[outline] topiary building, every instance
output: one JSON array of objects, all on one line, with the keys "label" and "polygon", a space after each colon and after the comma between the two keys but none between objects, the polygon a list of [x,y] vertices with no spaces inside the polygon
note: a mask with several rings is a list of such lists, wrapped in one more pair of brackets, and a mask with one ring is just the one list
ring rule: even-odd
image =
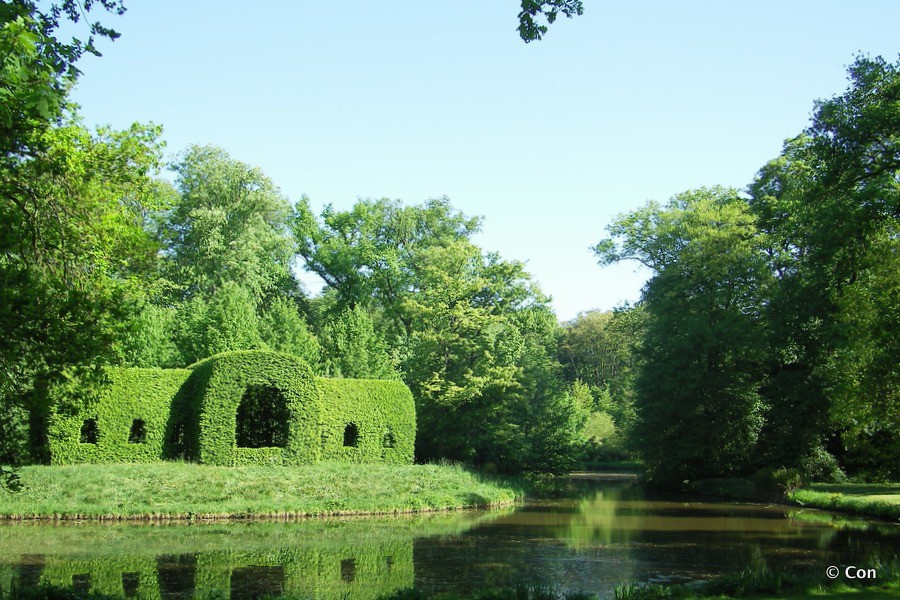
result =
[{"label": "topiary building", "polygon": [[84,408],[69,411],[55,410],[31,420],[42,429],[36,454],[53,464],[116,462],[151,462],[182,459],[212,465],[300,465],[322,461],[412,463],[415,434],[415,407],[410,389],[400,381],[316,378],[307,364],[296,356],[262,351],[244,351],[219,354],[185,369],[109,368],[107,381]]}]

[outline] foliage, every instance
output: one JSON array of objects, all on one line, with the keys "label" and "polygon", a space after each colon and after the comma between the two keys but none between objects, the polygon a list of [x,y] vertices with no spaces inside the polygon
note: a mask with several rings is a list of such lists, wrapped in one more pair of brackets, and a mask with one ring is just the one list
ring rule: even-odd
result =
[{"label": "foliage", "polygon": [[[322,445],[322,459],[344,462],[383,462],[391,464],[412,464],[416,432],[416,414],[414,402],[409,387],[398,381],[316,378],[316,386],[321,397]],[[347,428],[352,425],[356,432],[355,445],[347,445]]]},{"label": "foliage", "polygon": [[403,298],[416,295],[419,288],[419,273],[429,254],[454,242],[465,240],[480,229],[480,221],[453,210],[447,198],[427,201],[424,205],[406,207],[398,202],[385,199],[360,201],[349,211],[341,212],[327,206],[318,221],[311,211],[308,199],[304,197],[294,208],[292,225],[300,256],[305,260],[305,269],[318,274],[337,295],[336,312],[359,305],[366,306],[373,303],[383,311],[390,337],[412,334],[411,318],[401,310]]},{"label": "foliage", "polygon": [[562,14],[569,18],[575,15],[583,15],[583,6],[581,0],[522,0],[519,16],[519,25],[518,29],[520,37],[527,43],[541,39],[548,29],[547,25],[541,24],[535,17],[543,17],[548,24],[553,24],[558,16]]},{"label": "foliage", "polygon": [[[97,395],[84,410],[64,406],[69,394],[66,389],[54,388],[60,399],[52,403],[60,408],[51,413],[48,425],[49,458],[53,464],[120,462],[151,462],[175,455],[176,449],[172,447],[171,432],[173,399],[186,393],[185,384],[192,373],[188,370],[130,369],[112,368],[105,372],[106,384],[97,386]],[[94,443],[82,443],[82,429],[89,418],[94,420],[96,436]],[[136,421],[142,422],[145,436],[138,444],[129,438]]]},{"label": "foliage", "polygon": [[[314,463],[322,457],[333,461],[411,463],[416,426],[415,408],[409,389],[400,381],[313,379],[311,369],[296,356],[262,351],[222,353],[186,369],[107,368],[105,383],[74,381],[52,387],[52,397],[44,412],[33,415],[33,427],[46,427],[47,449],[36,449],[54,464],[113,462],[155,462],[163,459],[186,458],[213,465],[278,465]],[[356,448],[342,448],[344,428],[352,422],[357,433]],[[88,406],[65,403],[72,396],[88,396]]]},{"label": "foliage", "polygon": [[299,309],[300,288],[290,269],[295,247],[289,228],[290,206],[274,184],[258,169],[234,160],[221,148],[192,146],[172,167],[176,174],[176,189],[170,190],[171,201],[164,210],[156,211],[144,226],[162,245],[152,297],[131,319],[132,334],[127,341],[125,354],[129,363],[136,366],[181,367],[222,352],[266,348],[299,356],[318,369],[320,348]]},{"label": "foliage", "polygon": [[833,451],[843,467],[871,478],[892,479],[900,462],[900,382],[896,368],[898,316],[896,301],[900,276],[898,221],[900,161],[896,133],[900,120],[900,64],[861,57],[849,68],[851,86],[843,95],[817,103],[812,125],[801,135],[786,142],[782,154],[764,167],[748,189],[749,199],[719,188],[682,194],[664,207],[654,203],[616,220],[596,249],[603,262],[635,258],[656,272],[644,290],[642,305],[648,316],[639,353],[643,360],[635,385],[638,421],[633,435],[655,477],[670,483],[701,477],[723,477],[763,467],[797,469],[804,475],[841,477],[840,468],[824,448]]},{"label": "foliage", "polygon": [[175,342],[179,349],[181,364],[190,364],[219,353],[232,351],[260,349],[264,344],[259,332],[257,321],[256,303],[250,291],[236,282],[227,281],[208,297],[196,296],[182,303],[179,308],[179,321],[174,332]]},{"label": "foliage", "polygon": [[[316,337],[309,329],[295,302],[283,297],[277,297],[271,301],[269,305],[262,314],[259,321],[259,335],[264,345],[273,351],[290,354],[300,357],[312,367],[314,371],[318,370],[321,361],[322,347]],[[388,376],[379,372],[375,372],[365,375],[374,378],[382,378]]]},{"label": "foliage", "polygon": [[777,493],[776,499],[780,499],[792,493],[802,485],[802,480],[800,472],[796,469],[774,468],[763,468],[756,472],[753,477],[754,486],[757,491],[768,494]]},{"label": "foliage", "polygon": [[898,315],[896,308],[898,278],[898,224],[900,156],[896,132],[900,122],[900,64],[859,57],[849,69],[851,86],[843,95],[818,102],[812,124],[802,135],[786,142],[782,155],[765,166],[751,186],[751,205],[767,238],[772,270],[778,275],[778,284],[767,307],[776,347],[780,349],[772,371],[773,423],[790,423],[792,427],[772,432],[773,460],[796,463],[815,449],[833,428],[841,436],[835,451],[850,463],[857,450],[879,439],[881,460],[860,467],[884,477],[896,476],[896,465],[900,464],[900,382],[896,368]]},{"label": "foliage", "polygon": [[0,169],[0,325],[5,333],[0,343],[0,400],[7,410],[31,405],[34,387],[41,388],[71,376],[83,378],[98,375],[98,365],[115,361],[126,329],[127,316],[143,295],[144,283],[156,249],[141,227],[144,212],[157,204],[157,188],[149,176],[158,165],[161,148],[158,128],[135,125],[123,132],[101,130],[94,135],[74,121],[41,132],[41,149],[31,159]]},{"label": "foliage", "polygon": [[[321,415],[318,392],[309,366],[293,356],[259,351],[224,353],[202,361],[194,367],[194,386],[197,404],[198,432],[196,460],[204,464],[229,466],[234,464],[236,452],[237,413],[245,391],[250,385],[272,388],[281,394],[291,421],[286,442],[282,451],[282,464],[305,464],[317,462],[320,456],[319,426]],[[264,448],[257,454],[266,454],[266,462],[271,458]],[[244,449],[242,455],[254,454],[250,449]]]},{"label": "foliage", "polygon": [[175,333],[179,325],[179,312],[177,308],[169,306],[161,306],[145,301],[142,306],[138,306],[128,320],[126,332],[121,342],[123,361],[130,366],[142,368],[176,368],[190,363],[182,359],[182,353],[176,342]]},{"label": "foliage", "polygon": [[[336,211],[328,206],[317,220],[305,199],[295,208],[294,232],[307,269],[319,274],[330,288],[321,304],[327,316],[320,336],[326,354],[326,373],[372,371],[373,366],[355,367],[383,354],[377,339],[384,339],[415,399],[419,432],[416,451],[418,460],[451,459],[509,472],[524,470],[564,470],[571,467],[580,418],[565,391],[556,356],[558,326],[542,295],[519,262],[503,261],[497,254],[484,252],[470,240],[481,222],[452,209],[447,199],[430,201],[420,206],[406,206],[386,200],[360,201],[350,211]],[[354,328],[361,332],[350,336],[342,332]]]},{"label": "foliage", "polygon": [[634,379],[638,370],[638,346],[643,335],[644,312],[641,307],[624,307],[611,312],[590,311],[582,314],[564,325],[559,345],[559,357],[566,379],[574,385],[585,385],[592,398],[591,411],[607,413],[613,417],[616,427],[624,437],[634,423]]},{"label": "foliage", "polygon": [[227,282],[238,284],[259,301],[283,287],[291,279],[290,264],[293,253],[293,243],[288,229],[289,205],[275,185],[258,169],[234,160],[221,148],[193,146],[172,167],[177,175],[176,184],[181,200],[160,217],[159,234],[166,253],[164,273],[177,288],[181,298],[207,297],[212,295]]},{"label": "foliage", "polygon": [[95,44],[95,36],[116,39],[119,33],[96,22],[89,25],[90,35],[85,43],[75,37],[67,42],[57,39],[55,35],[63,17],[77,24],[96,5],[121,15],[125,10],[121,0],[78,1],[70,0],[38,8],[38,3],[27,0],[7,0],[0,5],[0,54],[3,58],[0,68],[0,159],[4,171],[42,148],[40,137],[64,113],[66,93],[79,74],[76,63],[85,52],[100,56]]},{"label": "foliage", "polygon": [[768,284],[763,254],[757,242],[754,218],[747,206],[734,190],[715,188],[680,194],[663,207],[653,203],[633,213],[619,218],[608,228],[613,238],[600,243],[597,250],[602,262],[634,258],[656,271],[645,290],[643,301],[648,320],[641,350],[643,361],[636,383],[638,421],[632,435],[655,481],[670,482],[742,472],[748,468],[762,422],[763,401],[759,394],[766,340],[759,315],[760,294]]},{"label": "foliage", "polygon": [[323,370],[325,375],[335,377],[385,379],[398,378],[398,374],[383,340],[375,331],[373,321],[362,307],[347,308],[332,318],[323,327],[321,337],[323,353]]}]

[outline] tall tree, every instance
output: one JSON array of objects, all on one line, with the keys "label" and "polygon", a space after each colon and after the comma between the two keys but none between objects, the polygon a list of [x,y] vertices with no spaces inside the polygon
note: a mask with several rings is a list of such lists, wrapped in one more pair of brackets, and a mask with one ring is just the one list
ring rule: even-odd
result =
[{"label": "tall tree", "polygon": [[[295,233],[307,268],[321,275],[336,297],[335,312],[364,308],[374,316],[375,332],[384,336],[416,398],[419,421],[417,455],[422,460],[449,458],[508,471],[527,469],[563,469],[574,439],[572,421],[577,419],[564,392],[555,352],[557,327],[544,298],[520,263],[505,261],[495,254],[484,252],[469,239],[478,229],[480,221],[453,210],[446,198],[410,207],[386,200],[358,202],[350,211],[339,212],[327,207],[320,220],[313,217],[306,202],[300,205],[295,215]],[[325,346],[330,334],[322,333]]]},{"label": "tall tree", "polygon": [[350,211],[336,211],[328,205],[322,213],[320,223],[310,209],[308,199],[304,198],[294,208],[293,229],[299,253],[305,261],[305,267],[320,276],[335,293],[337,300],[334,309],[338,312],[361,305],[375,304],[381,308],[388,325],[386,333],[394,338],[411,334],[412,323],[402,309],[402,299],[416,293],[425,255],[431,248],[444,247],[468,237],[480,230],[480,221],[453,210],[447,198],[430,200],[421,206],[404,206],[399,202],[386,199],[360,201]]},{"label": "tall tree", "polygon": [[143,292],[157,249],[141,227],[145,213],[156,208],[156,185],[149,177],[160,161],[159,128],[135,126],[124,132],[104,131],[92,134],[75,122],[43,131],[39,151],[29,160],[0,171],[0,325],[5,334],[0,342],[0,387],[5,397],[20,402],[26,400],[37,379],[46,383],[117,359],[119,343],[124,334],[124,322]]},{"label": "tall tree", "polygon": [[166,254],[166,276],[179,288],[181,298],[210,295],[226,282],[230,281],[248,289],[258,301],[292,283],[290,268],[294,247],[288,224],[290,205],[271,180],[258,169],[232,159],[223,149],[209,146],[192,146],[173,167],[180,199],[163,217],[160,231]]},{"label": "tall tree", "polygon": [[602,263],[635,258],[655,271],[645,289],[642,301],[648,317],[642,349],[643,361],[637,380],[635,440],[654,480],[664,483],[744,472],[752,465],[752,455],[763,420],[764,405],[758,389],[762,385],[766,340],[760,309],[762,296],[770,282],[753,215],[735,189],[712,188],[679,194],[664,207],[654,203],[618,219],[608,229],[612,237],[601,242],[596,249]]},{"label": "tall tree", "polygon": [[849,68],[851,86],[843,95],[817,103],[812,125],[800,136],[787,142],[781,155],[763,168],[750,188],[751,204],[768,239],[769,252],[780,283],[768,310],[781,351],[772,372],[773,406],[781,412],[781,423],[796,423],[773,432],[772,447],[781,450],[780,460],[788,460],[798,449],[820,443],[827,434],[827,419],[841,432],[845,449],[877,442],[882,463],[895,473],[900,460],[900,381],[895,366],[900,349],[895,338],[883,333],[896,330],[898,307],[896,299],[900,164],[897,132],[900,127],[900,64],[861,57]]}]

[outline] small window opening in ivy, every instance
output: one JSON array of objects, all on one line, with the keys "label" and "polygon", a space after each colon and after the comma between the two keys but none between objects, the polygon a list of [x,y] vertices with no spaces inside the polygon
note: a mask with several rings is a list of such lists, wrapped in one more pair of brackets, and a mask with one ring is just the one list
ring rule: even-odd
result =
[{"label": "small window opening in ivy", "polygon": [[355,558],[350,558],[341,560],[341,576],[342,580],[348,583],[353,582],[355,579],[356,563]]},{"label": "small window opening in ivy", "polygon": [[395,448],[395,438],[393,433],[389,428],[385,433],[383,437],[383,448]]},{"label": "small window opening in ivy", "polygon": [[243,395],[237,412],[236,433],[237,446],[246,448],[285,447],[287,443],[289,426],[289,412],[286,399],[281,391],[271,386],[254,385],[248,387]]},{"label": "small window opening in ivy", "polygon": [[343,447],[358,447],[359,435],[358,427],[353,423],[349,423],[345,428],[344,432],[343,441]]},{"label": "small window opening in ivy", "polygon": [[145,422],[140,419],[135,419],[132,424],[129,436],[128,442],[134,444],[143,444],[146,440],[146,435]]},{"label": "small window opening in ivy", "polygon": [[80,431],[80,443],[87,444],[97,444],[97,424],[95,419],[88,419],[84,421]]}]

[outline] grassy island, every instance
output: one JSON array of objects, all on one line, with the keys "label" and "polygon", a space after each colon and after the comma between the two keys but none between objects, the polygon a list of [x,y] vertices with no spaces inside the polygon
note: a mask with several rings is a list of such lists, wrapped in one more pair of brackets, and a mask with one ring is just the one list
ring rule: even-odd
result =
[{"label": "grassy island", "polygon": [[21,480],[25,488],[17,493],[0,489],[0,519],[210,519],[270,517],[286,518],[321,515],[394,513],[509,504],[524,495],[523,487],[513,483],[488,480],[458,466],[319,463],[315,465],[292,467],[217,467],[183,463],[54,466],[30,466],[22,469]]}]

